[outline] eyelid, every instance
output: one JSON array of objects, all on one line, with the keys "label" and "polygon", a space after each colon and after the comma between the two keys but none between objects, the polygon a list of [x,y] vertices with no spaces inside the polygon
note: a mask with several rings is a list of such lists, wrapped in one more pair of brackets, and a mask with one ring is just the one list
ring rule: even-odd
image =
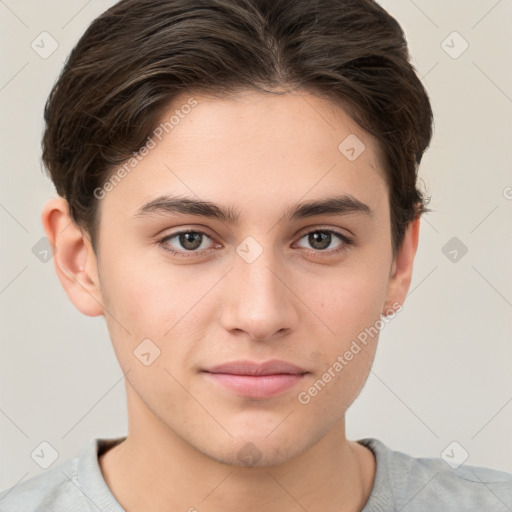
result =
[{"label": "eyelid", "polygon": [[[309,234],[317,232],[328,233],[338,237],[341,241],[341,247],[336,249],[324,250],[319,250],[304,248],[307,252],[317,255],[335,255],[340,253],[347,249],[347,247],[353,244],[353,238],[340,230],[329,227],[310,227],[298,232],[300,233],[295,236],[300,240]],[[167,234],[159,239],[158,243],[163,246],[165,241],[169,239],[174,238],[184,233],[193,233],[200,234],[208,238],[218,245],[221,245],[207,232],[202,230],[205,228],[196,229],[194,228],[186,228]],[[163,249],[175,255],[186,257],[193,257],[197,255],[202,255],[215,249],[210,248],[199,250],[191,251],[170,249],[163,247]]]},{"label": "eyelid", "polygon": [[[350,235],[345,233],[342,228],[336,228],[328,226],[319,227],[309,228],[304,228],[304,231],[300,230],[296,236],[302,239],[305,235],[316,232],[326,232],[337,235],[344,240],[348,241],[352,241],[353,234],[351,233]],[[347,231],[349,230],[344,230]]]},{"label": "eyelid", "polygon": [[345,252],[350,246],[354,244],[354,239],[337,229],[324,227],[309,229],[298,236],[299,241],[306,236],[312,233],[319,232],[324,233],[328,233],[337,237],[341,240],[341,244],[337,248],[324,250],[318,250],[306,248],[301,248],[310,254],[316,257],[316,256],[331,257],[338,256]]},{"label": "eyelid", "polygon": [[[181,234],[188,233],[194,233],[202,235],[210,239],[215,245],[220,245],[215,239],[215,238],[202,228],[198,229],[184,228],[186,229],[181,229],[175,232],[170,233],[163,236],[158,239],[158,244],[163,245],[168,240],[177,237]],[[165,249],[172,253],[195,255],[202,254],[213,249],[214,247],[210,248],[192,251],[179,250],[169,249]]]}]

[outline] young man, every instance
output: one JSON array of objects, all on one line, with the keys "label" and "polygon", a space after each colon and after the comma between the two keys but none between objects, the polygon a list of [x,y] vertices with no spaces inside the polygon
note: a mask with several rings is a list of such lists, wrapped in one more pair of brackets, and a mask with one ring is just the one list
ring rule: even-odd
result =
[{"label": "young man", "polygon": [[410,282],[425,199],[416,186],[417,169],[431,136],[432,113],[427,94],[411,66],[403,33],[396,21],[371,0],[123,0],[94,21],[71,54],[46,106],[43,159],[59,195],[45,206],[42,217],[47,236],[56,247],[54,261],[58,276],[72,303],[87,316],[105,315],[113,346],[125,377],[129,419],[128,436],[115,439],[93,438],[80,455],[0,494],[0,511],[136,511],[155,512],[194,511],[472,511],[512,509],[512,475],[465,465],[452,469],[442,459],[418,459],[393,450],[376,439],[346,440],[344,415],[366,382],[374,357],[379,328],[401,310]]}]

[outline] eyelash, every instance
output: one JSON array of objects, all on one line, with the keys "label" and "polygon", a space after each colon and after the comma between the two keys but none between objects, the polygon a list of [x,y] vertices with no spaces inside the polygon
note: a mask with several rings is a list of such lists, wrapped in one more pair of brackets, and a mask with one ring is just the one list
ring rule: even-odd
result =
[{"label": "eyelash", "polygon": [[[198,234],[206,236],[208,238],[213,239],[207,233],[197,230],[182,230],[166,236],[158,241],[159,245],[165,250],[178,257],[185,258],[194,257],[202,253],[206,253],[216,249],[204,249],[200,251],[197,250],[193,251],[177,251],[165,245],[165,242],[178,236],[181,234],[190,233]],[[316,250],[312,249],[307,251],[316,255],[321,254],[326,254],[330,256],[336,255],[343,252],[348,249],[349,246],[353,244],[353,240],[346,235],[338,231],[331,229],[316,229],[305,233],[299,238],[301,239],[313,233],[327,233],[339,237],[343,243],[336,250]]]}]

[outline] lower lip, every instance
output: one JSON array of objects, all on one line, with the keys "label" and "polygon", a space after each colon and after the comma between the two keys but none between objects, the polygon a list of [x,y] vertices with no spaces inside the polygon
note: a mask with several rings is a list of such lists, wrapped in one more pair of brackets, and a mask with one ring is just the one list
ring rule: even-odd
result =
[{"label": "lower lip", "polygon": [[224,387],[242,396],[254,398],[267,398],[275,396],[297,385],[303,378],[305,374],[278,374],[254,376],[204,372],[207,377]]}]

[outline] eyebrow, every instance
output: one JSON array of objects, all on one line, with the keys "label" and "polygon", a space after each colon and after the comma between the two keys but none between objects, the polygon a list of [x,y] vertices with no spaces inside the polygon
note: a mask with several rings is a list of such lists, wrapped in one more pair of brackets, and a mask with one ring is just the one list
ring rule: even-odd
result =
[{"label": "eyebrow", "polygon": [[[158,197],[148,202],[138,209],[134,215],[135,219],[152,215],[187,214],[217,219],[230,224],[238,224],[241,213],[231,206],[225,208],[208,201],[166,195]],[[349,194],[338,196],[328,197],[324,199],[298,203],[288,208],[283,215],[280,220],[298,220],[304,218],[321,215],[331,215],[342,216],[357,213],[363,213],[370,217],[374,215],[372,209],[366,204]]]}]

